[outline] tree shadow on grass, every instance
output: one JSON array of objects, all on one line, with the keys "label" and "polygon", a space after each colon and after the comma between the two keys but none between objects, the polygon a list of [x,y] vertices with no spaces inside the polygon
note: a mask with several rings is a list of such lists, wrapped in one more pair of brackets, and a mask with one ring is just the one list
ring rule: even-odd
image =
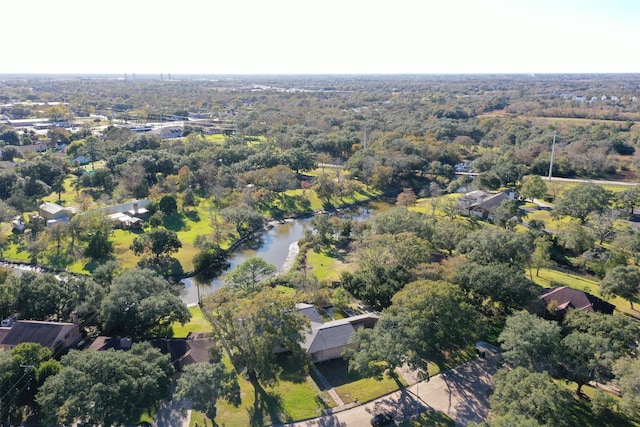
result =
[{"label": "tree shadow on grass", "polygon": [[279,379],[283,381],[299,384],[305,382],[308,374],[289,358],[285,356],[278,359],[278,363],[282,369],[279,375]]},{"label": "tree shadow on grass", "polygon": [[254,405],[247,409],[250,425],[255,427],[292,421],[292,418],[285,413],[282,397],[278,394],[273,392],[269,392],[264,389],[259,382],[255,380],[250,380],[254,390]]},{"label": "tree shadow on grass", "polygon": [[198,212],[199,211],[194,210],[192,211],[186,211],[184,214],[185,217],[194,222],[199,222],[201,218]]},{"label": "tree shadow on grass", "polygon": [[138,267],[151,269],[155,271],[159,274],[165,277],[179,276],[183,274],[184,272],[183,268],[179,260],[173,257],[167,256],[160,256],[158,257],[143,258],[138,263]]},{"label": "tree shadow on grass", "polygon": [[171,215],[165,215],[163,221],[163,225],[168,229],[176,232],[181,231],[188,229],[187,225],[182,214],[173,214]]},{"label": "tree shadow on grass", "polygon": [[[353,371],[349,371],[348,366],[348,362],[343,359],[336,359],[316,364],[316,367],[333,387],[339,387],[359,380],[363,378]],[[321,384],[316,381],[320,387]]]}]

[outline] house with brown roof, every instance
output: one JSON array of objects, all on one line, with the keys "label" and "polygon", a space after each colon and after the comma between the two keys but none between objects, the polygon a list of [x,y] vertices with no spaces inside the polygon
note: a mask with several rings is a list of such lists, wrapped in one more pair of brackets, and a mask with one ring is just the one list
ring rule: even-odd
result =
[{"label": "house with brown roof", "polygon": [[11,325],[0,327],[0,349],[5,350],[10,350],[14,348],[18,345],[25,342],[34,342],[50,349],[55,356],[67,350],[75,347],[82,339],[82,337],[77,320],[72,323],[62,322],[53,322],[22,320],[7,323],[3,322],[3,324]]},{"label": "house with brown roof", "polygon": [[541,294],[540,300],[535,309],[536,313],[543,317],[558,320],[562,319],[569,310],[581,310],[590,313],[598,312],[608,314],[612,314],[616,306],[604,300],[587,292],[571,288],[567,286],[560,286],[544,289]]},{"label": "house with brown roof", "polygon": [[[202,333],[191,333],[185,338],[177,338],[167,339],[163,338],[155,339],[149,341],[152,346],[159,349],[162,353],[170,355],[171,360],[176,370],[181,371],[184,366],[194,363],[209,362],[209,348],[214,347],[215,343],[212,334]],[[130,349],[133,342],[132,338],[98,336],[89,347],[89,350],[100,351],[111,349],[126,351]]]}]

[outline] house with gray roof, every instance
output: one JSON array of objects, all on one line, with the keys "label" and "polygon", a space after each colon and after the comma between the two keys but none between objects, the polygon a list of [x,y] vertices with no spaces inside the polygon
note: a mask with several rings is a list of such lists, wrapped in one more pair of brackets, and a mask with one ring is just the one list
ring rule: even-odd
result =
[{"label": "house with gray roof", "polygon": [[5,350],[10,350],[22,343],[27,342],[34,342],[50,349],[54,355],[71,348],[77,345],[82,339],[82,337],[77,320],[74,319],[74,323],[19,320],[8,323],[11,325],[0,327],[0,349]]},{"label": "house with gray roof", "polygon": [[325,322],[312,304],[298,304],[297,309],[311,321],[311,328],[306,334],[305,341],[302,346],[311,357],[312,362],[316,363],[330,360],[340,358],[344,350],[350,346],[350,338],[359,328],[372,328],[380,317],[378,313],[367,313],[336,320]]},{"label": "house with gray roof", "polygon": [[39,205],[38,209],[39,215],[47,221],[67,221],[77,212],[76,208],[72,207],[64,207],[56,203],[50,202],[46,202]]},{"label": "house with gray roof", "polygon": [[492,219],[493,210],[499,206],[504,200],[516,199],[517,195],[511,191],[504,191],[497,193],[488,193],[480,190],[476,190],[465,194],[458,200],[458,207],[462,213],[469,216],[473,215],[485,219]]}]

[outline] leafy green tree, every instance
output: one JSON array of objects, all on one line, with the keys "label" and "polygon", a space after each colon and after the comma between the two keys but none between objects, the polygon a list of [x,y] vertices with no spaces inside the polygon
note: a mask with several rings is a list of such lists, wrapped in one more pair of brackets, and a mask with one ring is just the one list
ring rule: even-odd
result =
[{"label": "leafy green tree", "polygon": [[556,217],[563,216],[569,216],[579,220],[583,225],[585,222],[590,213],[602,213],[608,208],[612,198],[612,193],[600,185],[591,183],[581,183],[569,189],[558,197],[551,215]]},{"label": "leafy green tree", "polygon": [[[522,275],[522,269],[516,266],[500,263],[482,265],[467,263],[460,266],[456,272],[455,279],[462,289],[468,292],[478,308],[485,313],[495,310],[501,315],[507,315],[518,309],[526,308],[529,303],[538,298],[541,288],[533,282]],[[495,308],[494,304],[498,304],[499,308]]]},{"label": "leafy green tree", "polygon": [[410,210],[406,207],[402,206],[396,206],[386,211],[376,215],[366,222],[373,234],[389,234],[412,233],[425,240],[431,240],[433,233],[433,226],[432,217],[421,213]]},{"label": "leafy green tree", "polygon": [[524,265],[533,251],[533,245],[530,237],[523,233],[516,233],[515,231],[486,227],[476,231],[469,233],[466,238],[461,241],[458,246],[458,251],[466,255],[469,260],[482,264],[500,263],[504,263],[516,265]]},{"label": "leafy green tree", "polygon": [[440,220],[435,222],[433,230],[433,244],[438,250],[445,251],[451,256],[459,243],[463,240],[470,231],[469,223],[466,221],[448,220]]},{"label": "leafy green tree", "polygon": [[236,268],[232,270],[224,277],[225,283],[234,286],[241,288],[244,292],[257,290],[258,284],[267,277],[275,273],[277,268],[274,265],[270,264],[260,257],[252,257],[239,264]]},{"label": "leafy green tree", "polygon": [[604,241],[609,239],[615,235],[615,222],[617,219],[618,215],[616,211],[610,209],[599,213],[591,213],[588,217],[587,226],[592,232],[595,238],[599,239],[599,244],[602,245]]},{"label": "leafy green tree", "polygon": [[174,215],[177,211],[177,202],[175,197],[171,195],[163,195],[158,204],[158,209],[166,215]]},{"label": "leafy green tree", "polygon": [[547,193],[548,189],[545,183],[539,175],[533,175],[527,179],[522,186],[520,193],[521,196],[532,201],[535,199],[540,199],[544,197]]},{"label": "leafy green tree", "polygon": [[334,232],[333,225],[329,216],[330,215],[321,214],[317,215],[314,215],[310,221],[310,225],[312,226],[321,245],[326,245],[332,242]]},{"label": "leafy green tree", "polygon": [[616,361],[613,370],[617,382],[623,397],[620,403],[621,408],[625,414],[632,418],[636,418],[640,416],[640,375],[637,374],[640,372],[640,359],[623,358]]},{"label": "leafy green tree", "polygon": [[631,309],[633,309],[633,303],[638,301],[640,289],[640,269],[632,266],[617,266],[608,271],[603,279],[600,283],[600,292],[603,297],[618,296],[630,302]]},{"label": "leafy green tree", "polygon": [[561,336],[561,327],[555,322],[545,320],[535,315],[524,312],[520,312],[508,317],[504,328],[498,338],[504,351],[503,356],[505,360],[514,365],[537,371],[548,370],[554,368],[559,355]]},{"label": "leafy green tree", "polygon": [[378,310],[388,307],[391,303],[392,297],[408,283],[410,282],[413,276],[404,266],[395,264],[393,265],[360,264],[355,272],[343,271],[341,274],[341,281],[343,287],[357,298],[365,302]]},{"label": "leafy green tree", "polygon": [[283,160],[284,164],[293,170],[294,170],[297,175],[300,171],[308,171],[313,170],[316,166],[316,155],[308,149],[303,147],[294,147],[284,152]]},{"label": "leafy green tree", "polygon": [[96,261],[109,258],[114,253],[114,247],[113,243],[109,238],[109,232],[104,229],[98,229],[92,234],[84,251],[84,255]]},{"label": "leafy green tree", "polygon": [[312,188],[316,193],[319,199],[322,200],[325,206],[331,206],[331,199],[338,195],[338,184],[333,178],[328,175],[323,174],[315,178],[313,187]]},{"label": "leafy green tree", "polygon": [[536,420],[532,418],[528,418],[527,416],[517,413],[506,412],[504,415],[496,416],[492,416],[492,417],[487,425],[491,427],[541,427],[542,425]]},{"label": "leafy green tree", "polygon": [[70,308],[66,303],[70,299],[62,283],[51,273],[40,274],[34,272],[28,271],[17,277],[12,277],[8,280],[18,289],[16,304],[16,308],[21,318],[28,319],[46,320],[57,319],[67,320],[70,313]]},{"label": "leafy green tree", "polygon": [[580,254],[594,247],[595,241],[594,236],[578,222],[572,221],[563,227],[558,236],[560,242],[565,249],[576,254]]},{"label": "leafy green tree", "polygon": [[232,371],[228,371],[222,362],[214,363],[204,362],[202,363],[196,363],[186,366],[180,378],[178,379],[174,398],[179,400],[187,398],[191,400],[193,409],[203,412],[210,420],[214,421],[217,413],[216,406],[218,399],[223,399],[237,407],[241,402],[240,388],[237,379],[237,374]]},{"label": "leafy green tree", "polygon": [[267,188],[276,193],[282,198],[286,190],[294,189],[299,187],[299,183],[294,172],[288,167],[283,165],[279,165],[272,168],[266,169],[264,172],[263,180],[266,187]]},{"label": "leafy green tree", "polygon": [[25,342],[19,344],[11,350],[0,352],[0,419],[16,421],[16,424],[21,423],[23,406],[31,403],[36,392],[46,377],[46,370],[55,371],[60,364],[52,358],[52,352],[47,348],[32,342]]},{"label": "leafy green tree", "polygon": [[572,310],[568,312],[563,321],[563,327],[566,333],[578,332],[582,332],[608,340],[610,349],[614,354],[617,359],[625,356],[634,357],[638,356],[638,348],[637,337],[640,336],[640,324],[627,316],[619,314],[610,315],[602,313],[587,313],[581,310]]},{"label": "leafy green tree", "polygon": [[130,247],[137,256],[146,252],[151,252],[155,258],[177,252],[182,246],[177,234],[175,231],[160,228],[156,229],[153,229],[134,239]]},{"label": "leafy green tree", "polygon": [[135,344],[126,352],[111,349],[106,351],[71,351],[61,359],[63,367],[59,373],[47,378],[35,397],[47,425],[71,425],[77,423],[102,426],[131,425],[138,422],[141,410],[152,407],[159,400],[168,396],[171,385],[171,376],[174,372],[169,355],[164,355],[147,343]]},{"label": "leafy green tree", "polygon": [[572,404],[572,399],[569,393],[554,383],[552,378],[547,372],[539,373],[531,372],[522,366],[511,370],[500,370],[494,377],[495,388],[490,400],[491,409],[499,416],[504,416],[508,415],[525,417],[527,419],[534,419],[543,425],[561,427],[570,425],[566,416],[566,411]]},{"label": "leafy green tree", "polygon": [[571,380],[577,383],[577,388],[576,393],[580,396],[582,387],[590,381],[601,380],[609,377],[613,360],[613,353],[610,349],[610,345],[607,339],[586,333],[580,332],[572,332],[561,340],[561,355],[560,362],[566,371],[566,376]]},{"label": "leafy green tree", "polygon": [[462,291],[455,285],[443,281],[435,282],[425,281],[411,282],[394,296],[392,304],[384,311],[373,329],[359,329],[351,340],[355,348],[345,350],[345,355],[349,360],[349,369],[368,375],[378,375],[407,363],[413,368],[426,370],[426,359],[462,348],[473,341],[479,329],[480,320],[474,307],[470,304]]},{"label": "leafy green tree", "polygon": [[156,333],[165,335],[173,322],[187,323],[191,316],[186,306],[179,297],[176,290],[171,289],[169,285],[163,278],[153,271],[148,269],[132,269],[125,271],[114,278],[109,292],[101,303],[101,318],[103,322],[103,331],[107,334],[117,334],[138,337]]},{"label": "leafy green tree", "polygon": [[51,190],[56,193],[58,197],[57,198],[59,204],[61,200],[61,193],[65,191],[64,180],[65,182],[66,175],[64,174],[60,174],[55,178],[53,183],[51,187]]},{"label": "leafy green tree", "polygon": [[245,236],[259,229],[264,224],[264,217],[252,207],[245,205],[238,206],[233,206],[222,209],[220,213],[224,220],[234,225],[237,231],[240,236]]},{"label": "leafy green tree", "polygon": [[616,208],[627,210],[634,216],[634,210],[640,203],[640,189],[637,185],[624,191],[618,192],[615,193],[614,202]]},{"label": "leafy green tree", "polygon": [[295,303],[291,296],[271,288],[264,288],[260,292],[243,295],[224,287],[209,295],[203,297],[202,304],[204,317],[212,324],[214,333],[233,361],[238,370],[244,370],[251,380],[269,384],[275,381],[279,372],[274,349],[281,348],[291,352],[291,357],[299,363],[304,364],[306,360],[306,355],[300,344],[304,341],[304,333],[308,327],[308,320],[295,309]]},{"label": "leafy green tree", "polygon": [[535,248],[532,254],[531,258],[531,262],[532,266],[536,268],[536,276],[540,276],[539,275],[540,268],[544,268],[548,267],[552,264],[551,257],[551,251],[552,243],[548,237],[546,235],[536,238],[534,241]]}]

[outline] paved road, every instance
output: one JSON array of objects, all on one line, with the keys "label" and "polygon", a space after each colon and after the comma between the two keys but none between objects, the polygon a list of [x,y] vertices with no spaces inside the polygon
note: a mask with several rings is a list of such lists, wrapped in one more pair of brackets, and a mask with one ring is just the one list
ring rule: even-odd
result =
[{"label": "paved road", "polygon": [[430,410],[435,410],[445,413],[455,420],[457,426],[465,426],[470,422],[481,422],[486,418],[489,409],[488,398],[493,385],[492,377],[496,370],[497,356],[488,355],[486,359],[479,358],[433,377],[428,381],[419,382],[407,388],[390,394],[366,404],[311,420],[288,424],[278,425],[278,427],[360,427],[369,425],[370,419],[379,412],[387,412],[393,415],[395,421],[400,422],[417,414]]}]

